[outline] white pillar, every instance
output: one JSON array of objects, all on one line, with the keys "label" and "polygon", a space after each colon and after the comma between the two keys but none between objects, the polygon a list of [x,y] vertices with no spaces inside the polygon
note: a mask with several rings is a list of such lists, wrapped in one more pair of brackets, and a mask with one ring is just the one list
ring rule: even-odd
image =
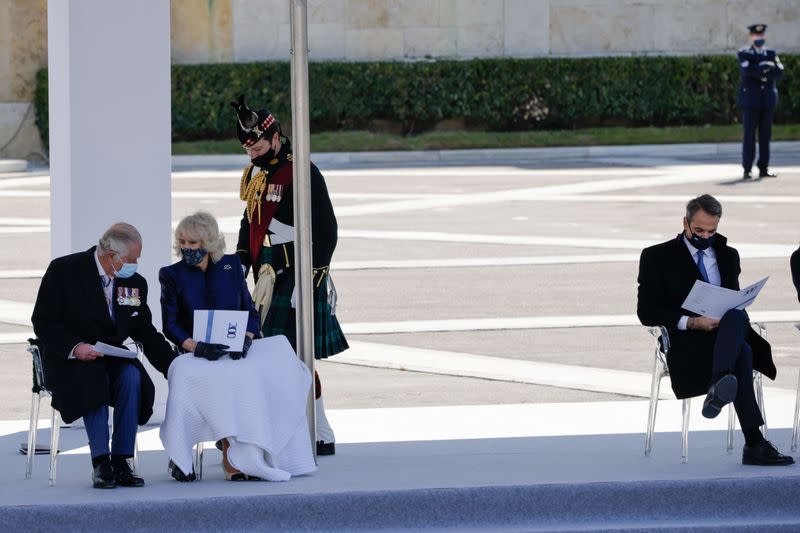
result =
[{"label": "white pillar", "polygon": [[[171,190],[170,3],[162,0],[48,0],[48,45],[51,199],[51,254],[55,257],[86,249],[95,244],[105,228],[118,221],[130,222],[140,230],[144,242],[139,271],[149,282],[148,302],[153,312],[156,327],[160,328],[158,269],[171,262]],[[148,366],[157,388],[156,418],[162,416],[167,382]]]}]

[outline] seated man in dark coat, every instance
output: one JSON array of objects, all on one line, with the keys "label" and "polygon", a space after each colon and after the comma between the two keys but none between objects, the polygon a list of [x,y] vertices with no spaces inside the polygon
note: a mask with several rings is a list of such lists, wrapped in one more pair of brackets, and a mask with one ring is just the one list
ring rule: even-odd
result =
[{"label": "seated man in dark coat", "polygon": [[[32,322],[42,350],[46,384],[53,394],[52,403],[67,424],[83,416],[88,435],[93,467],[94,488],[112,488],[116,486],[142,486],[145,482],[135,475],[127,461],[133,456],[137,426],[146,423],[153,413],[154,385],[139,360],[102,355],[92,347],[97,341],[120,347],[127,337],[141,343],[150,362],[165,376],[174,355],[170,346],[152,324],[151,313],[147,305],[147,283],[143,277],[135,273],[142,246],[142,238],[134,226],[118,222],[104,233],[97,246],[85,251],[58,258],[51,262],[42,280],[32,317]],[[114,425],[113,442],[109,451],[108,405],[114,406]]]},{"label": "seated man in dark coat", "polygon": [[667,356],[673,390],[679,399],[706,394],[702,414],[709,419],[717,416],[724,405],[733,401],[745,438],[742,460],[743,464],[762,465],[786,465],[795,463],[792,458],[783,455],[763,437],[760,428],[764,423],[754,392],[752,372],[754,368],[774,381],[776,374],[769,343],[750,327],[748,316],[744,311],[733,309],[717,320],[684,310],[681,306],[697,280],[735,290],[739,289],[740,260],[738,253],[717,230],[722,213],[721,204],[710,195],[703,195],[688,202],[683,225],[685,230],[674,239],[645,249],[641,255],[638,282],[638,317],[645,326],[666,326],[670,337],[670,347]]}]

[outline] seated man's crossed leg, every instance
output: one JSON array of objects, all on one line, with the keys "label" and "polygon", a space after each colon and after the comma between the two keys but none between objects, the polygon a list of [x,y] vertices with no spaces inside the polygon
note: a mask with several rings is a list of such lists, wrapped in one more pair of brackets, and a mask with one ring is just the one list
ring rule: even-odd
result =
[{"label": "seated man's crossed leg", "polygon": [[703,415],[707,418],[715,418],[727,403],[733,402],[743,428],[757,428],[763,424],[763,419],[756,401],[752,380],[752,350],[746,341],[746,337],[749,321],[746,313],[739,310],[730,310],[721,319],[717,330],[713,353],[712,384],[703,406]]}]

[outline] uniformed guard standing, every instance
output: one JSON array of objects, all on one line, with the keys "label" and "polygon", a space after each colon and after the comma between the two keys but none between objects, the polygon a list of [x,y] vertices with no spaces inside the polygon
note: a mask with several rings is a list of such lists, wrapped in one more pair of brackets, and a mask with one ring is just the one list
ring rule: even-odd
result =
[{"label": "uniformed guard standing", "polygon": [[742,112],[743,132],[742,164],[744,169],[743,179],[747,180],[751,179],[751,171],[755,155],[755,142],[756,130],[758,131],[759,157],[757,164],[759,171],[759,178],[778,177],[768,171],[773,113],[778,101],[776,81],[783,76],[784,69],[775,51],[765,48],[765,38],[766,24],[755,24],[748,27],[751,45],[738,51],[741,75],[738,97],[738,105]]},{"label": "uniformed guard standing", "polygon": [[[230,103],[236,111],[237,137],[252,162],[245,168],[240,185],[240,198],[247,203],[241,223],[237,252],[244,267],[251,267],[256,283],[252,299],[261,314],[263,336],[285,335],[296,350],[296,332],[294,250],[293,158],[290,140],[283,134],[279,123],[267,109],[251,110],[240,95],[238,101]],[[313,279],[314,285],[314,354],[316,359],[326,358],[346,350],[348,345],[335,314],[336,292],[330,278],[329,265],[338,240],[338,226],[324,178],[318,168],[311,162],[310,169]],[[316,375],[317,455],[335,455],[335,437],[325,415],[320,380]]]}]

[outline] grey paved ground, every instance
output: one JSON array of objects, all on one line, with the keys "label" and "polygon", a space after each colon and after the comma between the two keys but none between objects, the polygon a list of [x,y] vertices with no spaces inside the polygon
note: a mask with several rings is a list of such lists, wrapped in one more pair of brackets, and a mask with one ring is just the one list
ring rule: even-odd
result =
[{"label": "grey paved ground", "polygon": [[[720,230],[735,244],[740,243],[795,246],[800,239],[797,214],[800,203],[800,158],[799,154],[774,161],[781,178],[748,184],[731,184],[740,172],[735,161],[693,158],[682,159],[604,158],[481,166],[469,165],[413,165],[325,169],[343,235],[334,258],[335,262],[393,260],[638,254],[636,242],[665,240],[680,231],[683,203],[693,195],[708,192],[722,197],[725,213]],[[333,273],[339,293],[339,318],[344,324],[393,321],[588,315],[628,315],[635,312],[637,261],[525,266],[444,267],[401,269],[345,270]],[[528,360],[643,372],[651,371],[650,340],[642,327],[596,327],[501,331],[413,333],[352,336],[353,340]],[[579,401],[605,401],[627,397],[574,390],[324,363],[319,366],[325,379],[327,406],[337,408]],[[50,198],[13,196],[2,191],[48,191],[48,183],[0,180],[0,271],[45,268],[49,257],[49,233],[14,229],[37,224],[13,219],[48,219]],[[173,178],[173,221],[199,208],[210,210],[230,229],[242,211],[242,203],[232,194],[238,191],[238,168],[226,175],[204,179]],[[0,345],[0,419],[25,419],[29,406],[30,363],[23,345]],[[798,304],[788,270],[788,256],[743,259],[743,283],[772,276],[754,311],[796,311]],[[788,323],[769,326],[779,368],[778,386],[794,389],[800,364],[797,346],[800,334]],[[0,279],[0,301],[33,302],[39,283],[37,279]],[[578,190],[545,197],[529,189],[579,183]],[[537,237],[539,244],[504,242],[483,243],[480,236]],[[463,243],[420,239],[420,232],[466,235]],[[388,240],[382,232],[365,239],[346,236],[352,231],[409,232],[399,240]],[[441,205],[416,208],[412,204],[446,194]],[[0,334],[30,330],[24,326],[0,323]],[[621,182],[595,192],[584,186],[610,181]],[[491,200],[493,191],[519,191],[502,200]],[[397,202],[411,202],[402,210],[380,207]],[[370,214],[353,214],[354,207],[373,206]],[[209,193],[203,198],[187,198],[181,193]],[[228,234],[228,251],[233,251],[236,235]],[[676,178],[700,178],[690,183],[677,183]],[[641,178],[651,180],[644,184],[624,183]],[[462,202],[464,197],[479,198],[474,202]],[[365,193],[393,196],[363,197]]]}]

